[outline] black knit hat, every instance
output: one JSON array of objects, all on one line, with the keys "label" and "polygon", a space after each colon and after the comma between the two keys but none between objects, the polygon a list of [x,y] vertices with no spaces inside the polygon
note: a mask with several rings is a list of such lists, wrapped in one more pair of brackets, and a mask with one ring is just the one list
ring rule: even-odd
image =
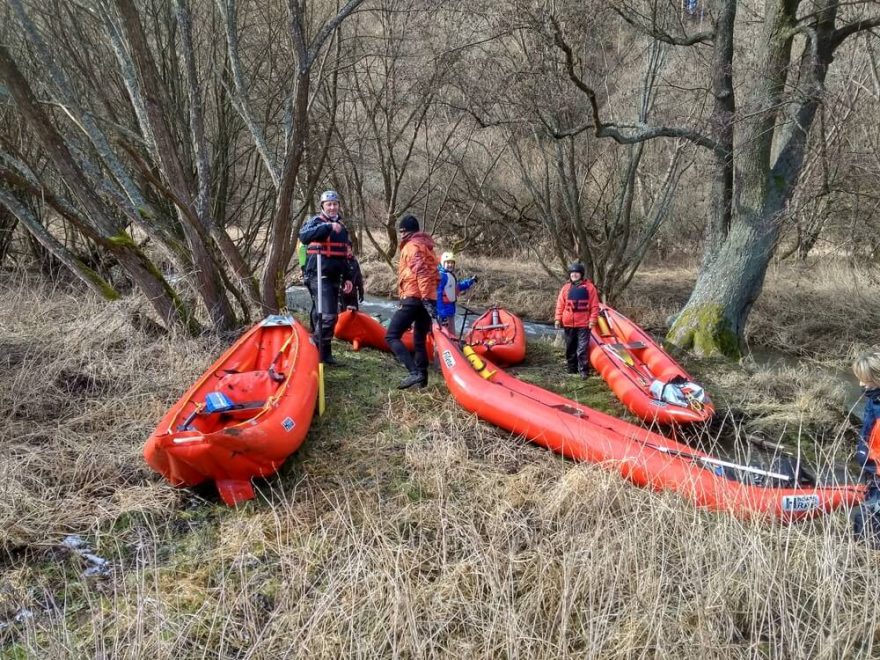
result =
[{"label": "black knit hat", "polygon": [[398,230],[402,232],[407,232],[411,233],[419,231],[419,223],[416,217],[412,215],[406,215],[401,218],[398,224]]}]

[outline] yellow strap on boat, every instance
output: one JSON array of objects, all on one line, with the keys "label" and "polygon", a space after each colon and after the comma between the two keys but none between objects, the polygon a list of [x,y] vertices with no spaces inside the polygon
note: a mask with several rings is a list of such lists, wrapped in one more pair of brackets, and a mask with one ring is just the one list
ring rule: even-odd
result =
[{"label": "yellow strap on boat", "polygon": [[470,345],[465,345],[462,350],[463,353],[475,371],[477,371],[482,378],[488,379],[496,373],[493,371],[489,370],[486,364],[474,350]]}]

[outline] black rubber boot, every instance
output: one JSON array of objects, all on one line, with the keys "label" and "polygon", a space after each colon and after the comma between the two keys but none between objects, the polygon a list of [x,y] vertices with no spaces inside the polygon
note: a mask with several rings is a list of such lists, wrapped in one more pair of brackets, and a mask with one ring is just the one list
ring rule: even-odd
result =
[{"label": "black rubber boot", "polygon": [[427,385],[427,379],[426,375],[419,372],[412,372],[398,384],[398,389],[407,389],[414,386],[423,387]]}]

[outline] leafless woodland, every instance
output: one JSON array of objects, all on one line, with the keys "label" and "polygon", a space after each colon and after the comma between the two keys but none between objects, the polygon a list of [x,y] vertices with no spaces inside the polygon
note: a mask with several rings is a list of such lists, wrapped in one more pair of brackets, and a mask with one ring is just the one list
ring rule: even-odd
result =
[{"label": "leafless woodland", "polygon": [[151,303],[150,316],[165,326],[225,329],[279,307],[291,273],[296,233],[323,188],[338,188],[360,252],[378,256],[375,268],[393,268],[399,214],[413,211],[443,244],[471,255],[516,257],[547,273],[561,273],[566,261],[581,259],[608,300],[621,295],[643,262],[688,259],[701,263],[693,291],[668,331],[670,340],[698,353],[735,353],[771,260],[831,257],[869,264],[880,256],[880,125],[877,108],[880,97],[880,9],[876,2],[821,0],[601,0],[583,2],[378,0],[258,2],[230,0],[6,0],[0,14],[0,258],[6,268],[39,269],[51,277],[75,277],[110,301],[137,287]]}]

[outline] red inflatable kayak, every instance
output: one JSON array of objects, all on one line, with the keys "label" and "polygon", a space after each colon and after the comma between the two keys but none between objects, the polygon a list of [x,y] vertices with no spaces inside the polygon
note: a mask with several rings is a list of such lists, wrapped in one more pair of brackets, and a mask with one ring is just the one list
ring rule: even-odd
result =
[{"label": "red inflatable kayak", "polygon": [[497,306],[493,306],[475,320],[464,337],[464,341],[469,345],[480,355],[484,355],[497,364],[508,366],[517,364],[525,360],[526,348],[526,338],[522,320],[517,316],[506,310]]},{"label": "red inflatable kayak", "polygon": [[[352,343],[354,350],[358,352],[362,346],[390,352],[390,348],[385,339],[387,328],[380,323],[376,318],[359,311],[346,310],[339,314],[333,335],[338,339]],[[401,338],[408,350],[413,351],[413,333],[410,329]],[[430,333],[427,338],[427,352],[429,361],[433,359],[433,341]]]},{"label": "red inflatable kayak", "polygon": [[864,496],[861,486],[791,487],[761,486],[734,480],[732,476],[751,475],[781,483],[792,483],[792,477],[722,460],[639,427],[596,411],[558,395],[510,376],[483,358],[474,354],[466,357],[443,332],[435,327],[434,336],[439,352],[441,367],[449,389],[460,405],[491,423],[572,459],[594,463],[616,471],[635,484],[657,490],[672,490],[699,506],[730,512],[740,517],[771,516],[787,521],[806,519],[858,502]]},{"label": "red inflatable kayak", "polygon": [[304,440],[313,416],[318,390],[318,352],[305,328],[291,316],[270,316],[253,327],[219,358],[165,415],[146,443],[143,453],[148,464],[176,486],[191,486],[213,479],[224,502],[230,505],[255,497],[250,478],[267,476],[275,472],[290,454],[296,451]]},{"label": "red inflatable kayak", "polygon": [[684,424],[708,421],[714,414],[714,406],[702,387],[696,384],[682,367],[677,363],[640,327],[608,305],[600,304],[599,320],[592,332],[589,355],[591,364],[603,378],[617,398],[634,414],[649,423],[658,422],[662,424]]}]

